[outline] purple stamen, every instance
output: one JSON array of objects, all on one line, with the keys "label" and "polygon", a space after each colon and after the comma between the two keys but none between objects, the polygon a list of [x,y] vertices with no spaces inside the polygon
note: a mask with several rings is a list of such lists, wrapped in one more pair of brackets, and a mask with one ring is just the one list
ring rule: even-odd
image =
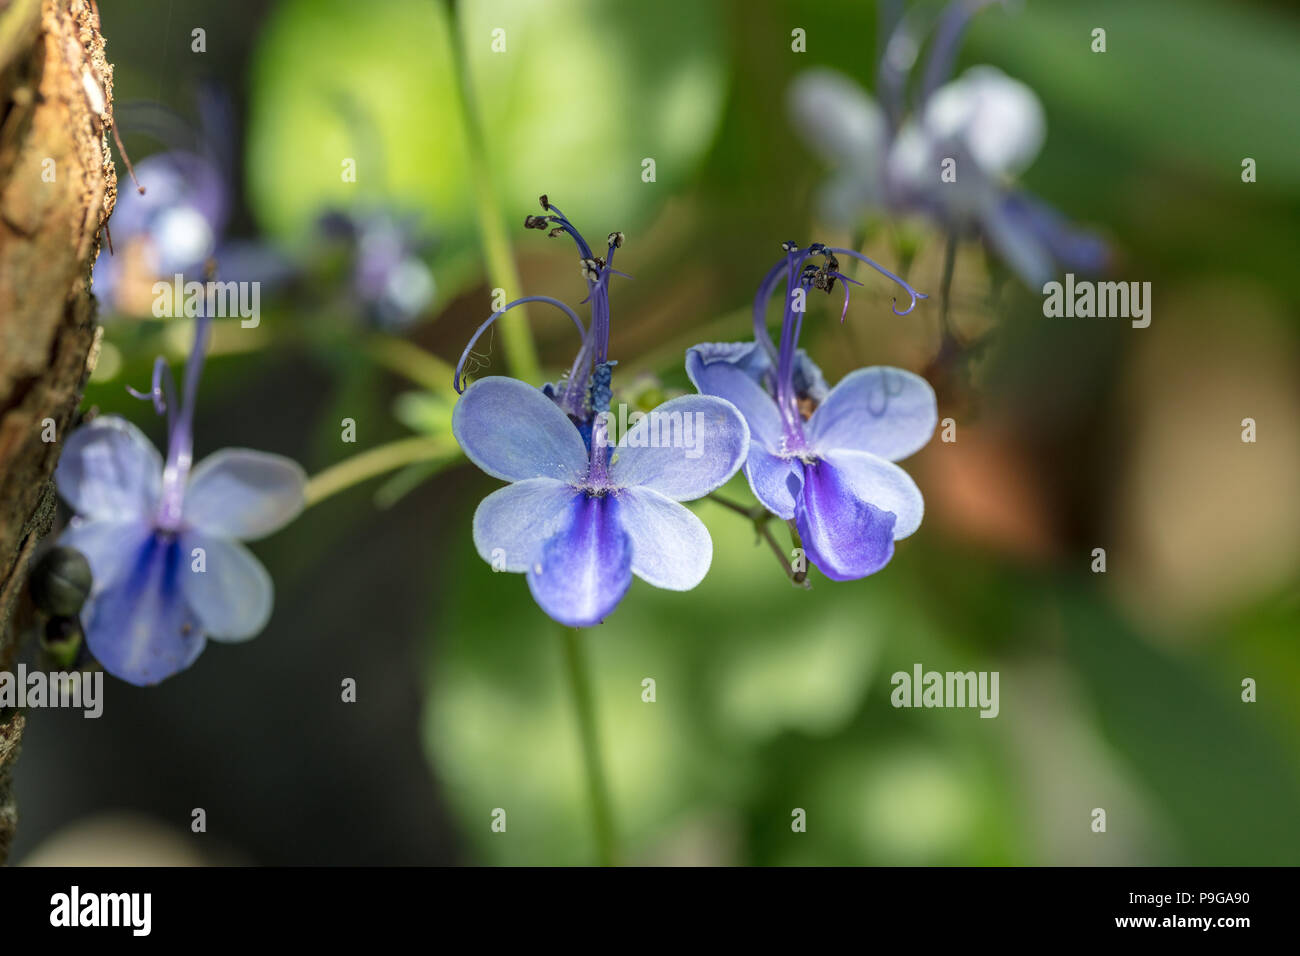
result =
[{"label": "purple stamen", "polygon": [[169,430],[167,459],[164,469],[157,521],[159,527],[166,530],[176,530],[181,525],[184,491],[193,461],[193,422],[198,385],[206,355],[208,334],[211,318],[204,315],[197,318],[194,343],[187,361],[184,376],[184,393],[174,421]]},{"label": "purple stamen", "polygon": [[966,29],[975,15],[984,7],[998,0],[954,0],[944,11],[937,27],[925,68],[916,106],[918,111],[922,109],[932,95],[952,74],[958,48]]},{"label": "purple stamen", "polygon": [[545,216],[526,216],[525,228],[545,229],[548,222],[556,225],[547,234],[557,237],[562,233],[568,234],[574,241],[580,256],[581,271],[588,288],[587,296],[579,304],[590,304],[591,320],[586,328],[571,308],[559,300],[546,296],[527,296],[510,303],[482,324],[468,343],[456,367],[453,385],[458,394],[466,391],[462,379],[463,370],[475,344],[492,323],[508,310],[527,302],[543,302],[565,311],[578,329],[582,343],[558,396],[548,391],[559,407],[576,423],[582,426],[589,424],[593,414],[588,392],[594,370],[608,363],[610,327],[609,276],[632,277],[612,268],[616,249],[623,245],[624,237],[620,232],[609,233],[606,258],[600,259],[595,256],[590,245],[559,208],[544,195],[540,199]]},{"label": "purple stamen", "polygon": [[909,307],[901,312],[894,310],[895,314],[900,316],[909,314],[915,307],[918,299],[927,299],[928,295],[915,290],[902,278],[886,269],[868,257],[850,249],[837,248],[827,250],[834,254],[847,255],[865,263],[903,287],[909,293],[910,299]]},{"label": "purple stamen", "polygon": [[523,297],[507,304],[504,308],[493,313],[490,318],[480,325],[465,348],[456,366],[454,381],[454,387],[458,394],[464,391],[461,378],[464,367],[474,346],[484,332],[498,319],[511,309],[530,302],[542,302],[553,306],[563,311],[572,319],[584,341],[587,335],[587,331],[578,315],[566,304],[552,297],[536,295]]},{"label": "purple stamen", "polygon": [[160,416],[167,415],[167,429],[169,436],[174,423],[174,411],[176,404],[174,378],[164,356],[159,356],[155,359],[150,392],[141,392],[128,385],[126,389],[132,397],[142,400],[152,400],[156,414]]},{"label": "purple stamen", "polygon": [[[910,305],[901,313],[896,307],[897,299],[892,300],[892,310],[897,315],[906,315],[914,309],[918,300],[928,296],[913,289],[906,281],[855,250],[814,244],[806,249],[800,249],[787,242],[787,255],[773,266],[762,280],[754,301],[754,319],[755,337],[775,360],[774,398],[782,419],[787,450],[795,454],[804,446],[803,427],[793,380],[804,310],[794,309],[796,290],[815,288],[831,289],[828,283],[840,279],[844,293],[844,303],[841,314],[841,323],[845,320],[850,297],[849,284],[864,284],[831,267],[837,255],[846,255],[864,262],[900,285],[910,294]],[[766,326],[766,307],[771,294],[781,279],[782,269],[785,273],[786,293],[779,349],[774,346]],[[815,255],[825,256],[826,262],[820,269],[805,263]]]}]

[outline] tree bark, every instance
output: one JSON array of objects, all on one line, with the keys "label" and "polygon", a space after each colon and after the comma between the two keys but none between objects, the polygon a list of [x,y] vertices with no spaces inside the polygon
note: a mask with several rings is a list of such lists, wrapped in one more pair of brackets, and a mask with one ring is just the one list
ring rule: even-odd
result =
[{"label": "tree bark", "polygon": [[[51,477],[98,348],[89,274],[99,250],[99,236],[116,199],[116,175],[106,137],[112,115],[112,67],[107,63],[94,0],[0,0],[0,670],[13,670],[21,634],[15,623],[26,599],[26,572],[37,542],[51,528],[55,502]],[[0,712],[0,864],[6,859],[17,821],[9,784],[25,721],[21,712]]]}]

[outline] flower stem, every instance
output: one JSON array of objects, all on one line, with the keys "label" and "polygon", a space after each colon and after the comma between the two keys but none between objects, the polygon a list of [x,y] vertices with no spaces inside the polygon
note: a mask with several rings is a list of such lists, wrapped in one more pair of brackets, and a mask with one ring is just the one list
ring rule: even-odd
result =
[{"label": "flower stem", "polygon": [[952,327],[950,315],[951,293],[957,247],[957,237],[955,232],[949,234],[946,244],[943,274],[941,282],[940,327],[942,339],[945,343],[956,338]]},{"label": "flower stem", "polygon": [[[490,281],[494,286],[505,290],[507,299],[518,298],[522,291],[522,285],[497,199],[492,187],[483,134],[469,74],[468,63],[462,41],[458,3],[454,0],[448,0],[449,41],[455,61],[453,73],[456,99],[465,132],[479,228]],[[499,320],[509,373],[514,377],[537,385],[541,379],[540,365],[529,327],[525,307],[519,307]]]},{"label": "flower stem", "polygon": [[[757,535],[768,544],[786,574],[795,585],[809,589],[806,570],[796,572],[767,525],[772,516],[761,504],[747,507],[712,492],[706,498],[750,520],[753,524]],[[801,548],[802,544],[795,524],[792,520],[789,524],[794,548]]]},{"label": "flower stem", "polygon": [[[795,520],[791,519],[787,523],[789,528],[793,549],[803,552],[802,540]],[[807,589],[810,585],[807,580],[807,559],[805,554],[803,561],[804,569],[791,573],[791,579],[794,583]]]},{"label": "flower stem", "polygon": [[311,477],[306,486],[306,507],[310,507],[331,496],[356,484],[409,464],[453,456],[458,453],[454,442],[445,442],[423,437],[412,437],[377,446],[331,466]]},{"label": "flower stem", "polygon": [[562,634],[565,662],[571,688],[583,753],[596,844],[599,863],[605,867],[617,864],[616,838],[610,800],[602,763],[593,694],[580,631],[575,628],[564,628]]}]

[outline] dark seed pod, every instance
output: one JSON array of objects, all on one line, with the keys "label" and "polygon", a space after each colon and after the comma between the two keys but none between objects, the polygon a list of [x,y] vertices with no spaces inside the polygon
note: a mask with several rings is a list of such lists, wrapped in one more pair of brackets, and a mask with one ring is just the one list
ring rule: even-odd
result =
[{"label": "dark seed pod", "polygon": [[37,607],[48,614],[56,616],[72,616],[78,613],[89,595],[92,584],[92,572],[86,559],[79,551],[67,547],[57,546],[52,548],[41,557],[33,568],[29,580],[29,586],[33,600]]}]

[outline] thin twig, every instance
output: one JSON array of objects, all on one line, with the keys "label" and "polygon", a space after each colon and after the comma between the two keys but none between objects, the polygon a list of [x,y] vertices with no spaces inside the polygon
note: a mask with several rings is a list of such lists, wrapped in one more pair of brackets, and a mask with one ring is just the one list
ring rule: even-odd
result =
[{"label": "thin twig", "polygon": [[[748,507],[711,492],[706,498],[750,520],[754,526],[757,537],[767,542],[774,555],[780,563],[786,575],[795,585],[808,589],[806,566],[804,571],[795,571],[784,551],[771,532],[767,524],[773,516],[761,504]],[[797,531],[791,521],[792,538],[795,542],[794,547],[801,548]]]},{"label": "thin twig", "polygon": [[951,292],[957,247],[957,236],[955,232],[950,232],[947,239],[945,251],[944,269],[941,284],[940,328],[943,341],[957,340],[950,318]]}]

